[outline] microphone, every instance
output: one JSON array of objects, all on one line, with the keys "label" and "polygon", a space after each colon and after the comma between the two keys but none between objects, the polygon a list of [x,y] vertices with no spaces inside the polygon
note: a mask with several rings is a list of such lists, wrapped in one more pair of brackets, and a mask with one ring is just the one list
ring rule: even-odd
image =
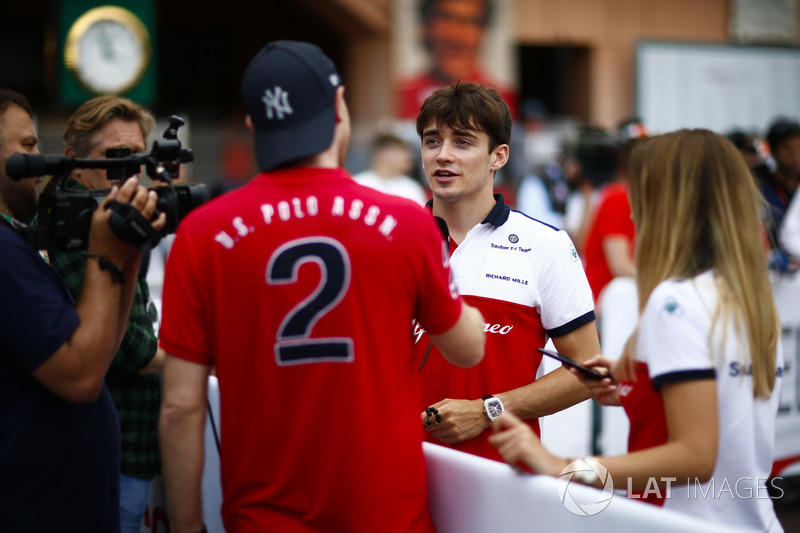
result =
[{"label": "microphone", "polygon": [[32,154],[13,153],[6,162],[6,173],[9,178],[18,181],[25,178],[36,177],[59,174],[66,172],[74,168],[74,158],[63,156],[55,156]]},{"label": "microphone", "polygon": [[14,153],[6,160],[6,174],[12,179],[17,180],[48,175],[58,175],[70,171],[75,168],[108,169],[125,169],[131,175],[138,172],[142,163],[141,156],[133,156],[118,158],[105,158],[89,159],[60,156]]}]

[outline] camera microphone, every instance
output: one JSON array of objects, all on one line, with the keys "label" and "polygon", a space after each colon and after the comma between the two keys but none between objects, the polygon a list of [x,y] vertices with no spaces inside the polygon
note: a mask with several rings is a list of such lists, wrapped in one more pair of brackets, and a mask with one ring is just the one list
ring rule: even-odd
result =
[{"label": "camera microphone", "polygon": [[121,169],[127,173],[125,177],[138,173],[142,163],[139,156],[132,156],[108,159],[104,158],[89,159],[60,156],[14,153],[9,158],[6,163],[6,174],[12,179],[17,180],[48,175],[58,175],[66,173],[76,168],[107,169]]},{"label": "camera microphone", "polygon": [[6,162],[6,172],[7,176],[14,180],[19,180],[32,177],[36,177],[59,174],[66,172],[74,168],[74,158],[63,156],[55,156],[32,154],[13,153]]}]

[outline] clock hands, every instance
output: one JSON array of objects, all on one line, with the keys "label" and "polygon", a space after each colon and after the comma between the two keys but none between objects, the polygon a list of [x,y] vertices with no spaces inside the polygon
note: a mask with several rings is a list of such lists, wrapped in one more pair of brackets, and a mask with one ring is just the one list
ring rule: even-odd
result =
[{"label": "clock hands", "polygon": [[110,22],[103,22],[98,33],[99,45],[101,49],[101,54],[107,61],[113,61],[115,57],[113,40],[109,33],[111,24]]}]

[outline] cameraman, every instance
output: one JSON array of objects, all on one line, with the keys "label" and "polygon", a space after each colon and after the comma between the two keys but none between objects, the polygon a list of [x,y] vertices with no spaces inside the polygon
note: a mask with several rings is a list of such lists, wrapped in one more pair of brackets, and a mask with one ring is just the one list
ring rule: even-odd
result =
[{"label": "cameraman", "polygon": [[[121,341],[131,304],[140,262],[140,251],[115,236],[108,225],[111,211],[104,208],[110,199],[130,204],[148,220],[154,213],[157,199],[133,178],[112,190],[92,216],[86,269],[77,305],[58,276],[20,234],[37,208],[40,179],[10,180],[5,172],[6,160],[15,152],[36,154],[38,140],[28,99],[16,91],[0,88],[0,258],[0,411],[0,519],[4,532],[47,531],[58,532],[119,531],[118,485],[120,437],[115,409],[103,380],[113,355]],[[163,213],[151,225],[158,231],[167,223]]]},{"label": "cameraman", "polygon": [[[120,501],[120,518],[123,532],[139,533],[146,506],[150,480],[160,472],[160,458],[157,436],[157,418],[160,401],[160,374],[165,354],[159,350],[153,323],[156,317],[146,280],[140,277],[136,282],[133,304],[123,339],[105,378],[119,417],[121,432]],[[156,123],[149,112],[130,100],[113,95],[94,97],[81,105],[70,118],[63,134],[66,156],[82,158],[105,158],[107,149],[126,147],[134,154],[146,151],[146,138]],[[82,251],[63,252],[52,248],[49,253],[52,266],[64,280],[73,296],[79,294],[86,264],[86,253]],[[108,179],[106,169],[87,169],[75,168],[66,182],[66,189],[77,190],[111,188],[112,182]]]}]

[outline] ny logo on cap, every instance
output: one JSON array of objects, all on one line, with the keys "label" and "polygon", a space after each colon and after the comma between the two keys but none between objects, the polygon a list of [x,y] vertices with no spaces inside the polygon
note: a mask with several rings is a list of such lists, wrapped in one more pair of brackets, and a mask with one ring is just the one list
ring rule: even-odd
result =
[{"label": "ny logo on cap", "polygon": [[267,119],[272,120],[276,118],[281,121],[287,115],[293,114],[293,110],[288,101],[288,93],[278,86],[275,86],[275,90],[266,89],[262,99],[265,105]]}]

